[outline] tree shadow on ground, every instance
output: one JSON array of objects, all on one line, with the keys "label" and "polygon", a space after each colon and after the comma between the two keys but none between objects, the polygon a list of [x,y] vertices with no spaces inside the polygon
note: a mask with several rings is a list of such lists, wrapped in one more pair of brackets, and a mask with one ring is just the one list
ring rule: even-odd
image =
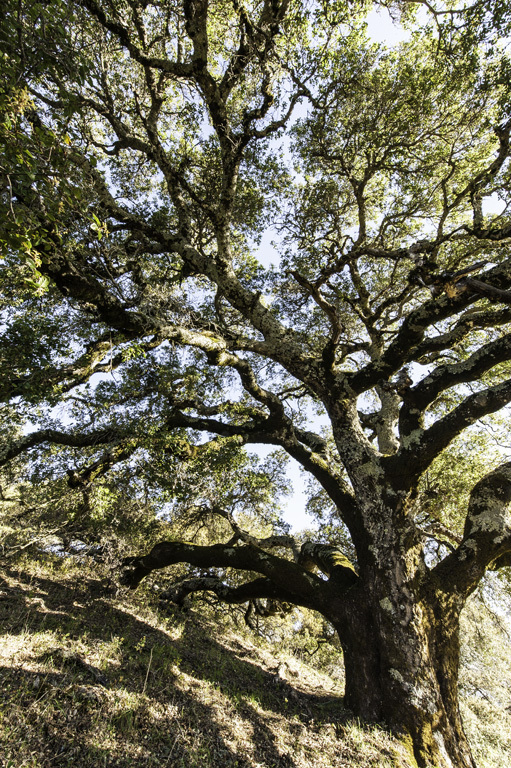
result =
[{"label": "tree shadow on ground", "polygon": [[[75,766],[97,765],[123,768],[130,765],[166,764],[172,766],[221,765],[243,767],[253,764],[237,750],[237,738],[252,730],[247,751],[255,762],[270,767],[294,768],[297,763],[278,746],[275,731],[267,724],[272,717],[283,716],[289,721],[319,722],[347,717],[339,697],[304,691],[277,677],[251,656],[249,645],[215,636],[213,625],[191,613],[184,616],[177,612],[168,618],[169,631],[156,628],[134,607],[115,599],[101,581],[89,577],[73,581],[41,577],[6,568],[5,579],[0,579],[0,627],[10,637],[49,634],[40,644],[41,651],[24,660],[12,659],[12,664],[0,668],[5,703],[15,710],[32,712],[32,718],[19,737],[39,742],[40,766],[65,765],[71,758]],[[117,642],[117,658],[91,661],[89,650]],[[43,703],[55,702],[45,710],[52,715],[45,720]],[[52,632],[61,640],[56,644]]]}]

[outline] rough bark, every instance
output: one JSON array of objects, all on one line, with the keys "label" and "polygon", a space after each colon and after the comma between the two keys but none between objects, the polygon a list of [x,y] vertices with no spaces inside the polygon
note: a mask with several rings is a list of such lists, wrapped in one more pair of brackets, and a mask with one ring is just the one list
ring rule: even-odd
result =
[{"label": "rough bark", "polygon": [[457,690],[459,652],[459,608],[448,610],[442,604],[446,602],[437,596],[435,608],[418,601],[413,605],[414,618],[405,626],[400,618],[392,615],[390,602],[384,598],[375,606],[360,607],[360,595],[355,604],[351,604],[341,621],[336,624],[344,652],[346,675],[345,704],[358,716],[365,720],[384,722],[409,746],[418,766],[422,768],[436,766],[443,768],[474,768],[474,763],[463,728],[458,707]]}]

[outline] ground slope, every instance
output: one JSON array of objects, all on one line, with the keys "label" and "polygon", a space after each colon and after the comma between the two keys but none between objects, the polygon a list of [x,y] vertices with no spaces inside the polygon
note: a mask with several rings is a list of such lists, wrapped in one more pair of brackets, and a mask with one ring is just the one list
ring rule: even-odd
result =
[{"label": "ground slope", "polygon": [[[219,625],[197,611],[171,611],[164,615],[142,594],[115,593],[93,570],[85,576],[72,565],[55,561],[53,566],[27,561],[23,565],[0,570],[0,756],[2,768],[57,768],[71,764],[77,768],[120,768],[153,766],[179,768],[279,768],[395,768],[409,765],[404,748],[380,728],[360,728],[342,707],[342,680],[332,678],[250,635]],[[499,757],[502,745],[494,753]]]}]

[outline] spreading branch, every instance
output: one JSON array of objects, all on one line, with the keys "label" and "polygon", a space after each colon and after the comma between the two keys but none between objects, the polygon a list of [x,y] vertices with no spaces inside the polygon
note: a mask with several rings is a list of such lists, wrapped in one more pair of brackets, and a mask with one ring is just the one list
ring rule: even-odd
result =
[{"label": "spreading branch", "polygon": [[483,477],[472,489],[462,542],[456,550],[437,565],[432,571],[433,583],[438,584],[441,588],[467,595],[474,590],[488,567],[503,567],[509,565],[511,554],[511,519],[509,507],[511,500],[511,462],[501,465]]}]

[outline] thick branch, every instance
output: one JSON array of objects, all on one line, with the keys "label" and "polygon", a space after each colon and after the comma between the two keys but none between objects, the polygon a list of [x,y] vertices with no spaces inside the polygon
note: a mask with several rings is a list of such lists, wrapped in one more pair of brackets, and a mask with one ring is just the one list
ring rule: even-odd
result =
[{"label": "thick branch", "polygon": [[482,311],[476,312],[469,310],[461,316],[452,329],[446,332],[424,340],[413,350],[413,354],[407,359],[407,363],[413,360],[420,362],[451,348],[467,337],[469,333],[477,329],[492,328],[504,325],[511,321],[511,308],[507,308],[495,311]]},{"label": "thick branch", "polygon": [[345,588],[352,586],[358,581],[358,576],[353,565],[338,547],[310,542],[305,542],[302,546],[298,562],[307,570],[312,571],[314,566],[320,569],[334,583]]},{"label": "thick branch", "polygon": [[[122,433],[113,429],[105,429],[79,434],[64,432],[52,429],[46,429],[34,432],[4,444],[0,450],[0,467],[4,466],[14,458],[37,446],[48,443],[78,448],[109,444],[113,443]],[[126,437],[125,431],[122,436]]]},{"label": "thick branch", "polygon": [[260,573],[268,579],[279,589],[288,592],[297,601],[304,601],[308,604],[314,603],[320,611],[324,601],[322,588],[325,582],[296,564],[249,544],[236,547],[223,544],[203,546],[179,542],[163,542],[156,545],[147,556],[127,558],[123,564],[124,571],[123,582],[131,588],[135,588],[143,578],[154,570],[185,562],[203,568],[220,567]]},{"label": "thick branch", "polygon": [[[427,329],[434,324],[454,315],[479,298],[478,294],[467,291],[450,298],[444,295],[439,298],[428,301],[417,309],[412,311],[405,319],[398,333],[381,358],[355,373],[346,375],[345,380],[347,386],[352,392],[361,393],[374,386],[382,379],[387,379],[399,370],[406,361],[415,358],[417,349],[422,342]],[[511,282],[511,260],[507,260],[484,274],[484,282],[497,288],[506,288]]]},{"label": "thick branch", "polygon": [[478,350],[465,360],[456,364],[439,366],[415,386],[407,390],[406,396],[400,415],[400,434],[402,439],[421,426],[421,417],[426,408],[437,398],[440,393],[453,386],[460,384],[477,380],[481,375],[495,366],[511,358],[511,334],[507,334],[499,339],[487,344]]},{"label": "thick branch", "polygon": [[505,567],[511,563],[511,517],[509,507],[511,500],[511,461],[501,465],[481,479],[474,487],[471,494],[462,543],[456,550],[435,567],[432,573],[434,579],[444,590],[455,591],[467,595],[476,587],[488,566]]},{"label": "thick branch", "polygon": [[[219,578],[212,576],[204,576],[184,580],[172,585],[159,595],[163,599],[167,599],[181,606],[189,594],[205,591],[212,592],[226,604],[238,604],[257,599],[266,599],[297,603],[297,597],[289,591],[278,589],[270,579],[264,578],[259,578],[236,587],[229,586]],[[309,605],[304,607],[313,607]]]},{"label": "thick branch", "polygon": [[429,466],[436,456],[442,452],[458,434],[484,416],[495,412],[511,402],[511,378],[501,383],[493,386],[467,397],[459,406],[425,430],[417,429],[409,434],[403,442],[403,448],[393,456],[383,458],[382,462],[386,468],[395,486],[401,488],[409,488]]},{"label": "thick branch", "polygon": [[[511,291],[500,289],[472,277],[463,278],[461,285],[466,288],[482,295],[490,300],[507,304],[511,304]],[[509,236],[511,236],[511,225],[509,231]]]},{"label": "thick branch", "polygon": [[[33,448],[47,443],[78,448],[112,444],[127,440],[135,444],[139,438],[141,444],[147,442],[147,434],[138,434],[132,423],[121,427],[113,425],[103,429],[79,433],[71,431],[67,432],[54,429],[45,429],[36,431],[15,440],[10,441],[0,448],[0,467]],[[241,443],[249,442],[282,445],[282,439],[278,432],[274,430],[271,418],[242,425],[229,424],[212,418],[192,416],[183,413],[177,409],[173,409],[169,415],[163,420],[159,429],[154,432],[155,438],[175,428],[189,428],[226,437],[239,437]]]},{"label": "thick branch", "polygon": [[[0,376],[0,400],[6,402],[16,397],[27,397],[27,393],[35,390],[39,393],[53,392],[57,385],[60,393],[68,392],[77,386],[86,382],[95,374],[100,373],[113,372],[126,361],[124,352],[119,352],[106,359],[106,355],[112,350],[112,346],[130,340],[126,334],[106,333],[96,340],[87,345],[86,351],[74,361],[59,368],[43,368],[36,370],[25,376],[13,378]],[[162,338],[154,337],[149,341],[140,344],[140,349],[147,351],[153,349],[161,344]],[[135,334],[132,338],[139,335]]]}]

